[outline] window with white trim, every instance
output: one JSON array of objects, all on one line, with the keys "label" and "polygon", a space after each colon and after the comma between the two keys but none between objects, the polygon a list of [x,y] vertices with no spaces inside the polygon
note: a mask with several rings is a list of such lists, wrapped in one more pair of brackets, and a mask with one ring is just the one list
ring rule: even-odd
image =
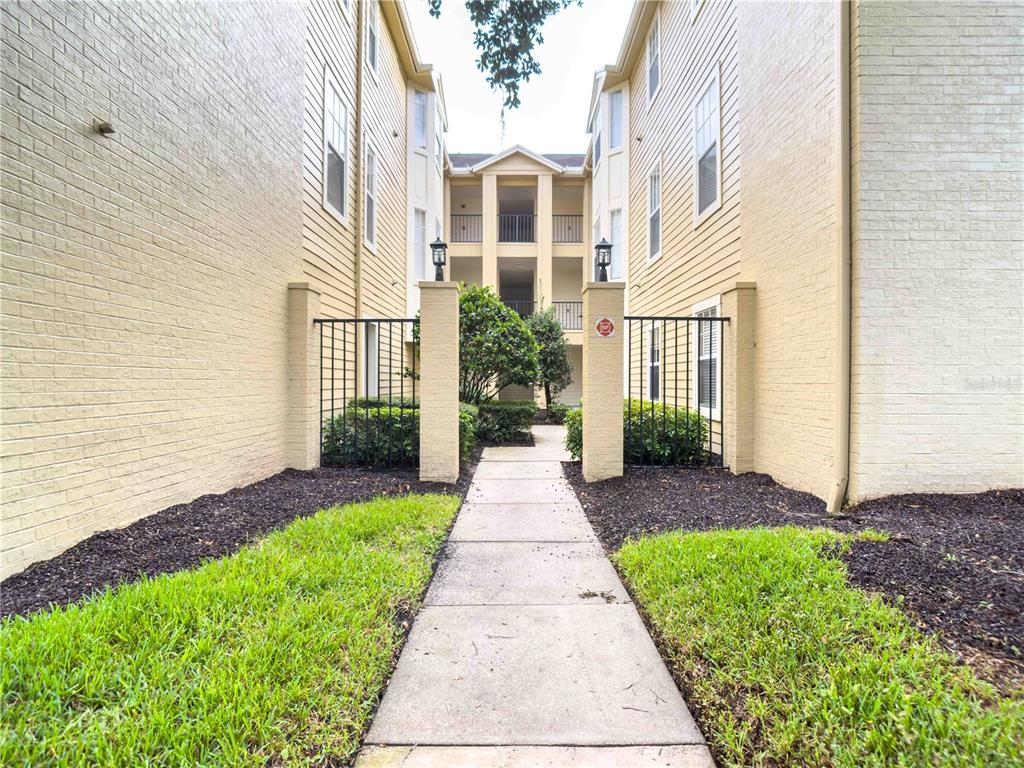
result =
[{"label": "window with white trim", "polygon": [[367,50],[366,52],[367,62],[374,73],[376,73],[378,68],[379,24],[379,19],[378,4],[377,0],[370,0],[366,3],[367,15]]},{"label": "window with white trim", "polygon": [[[718,418],[720,403],[720,385],[719,366],[721,335],[720,321],[704,322],[697,320],[695,324],[697,359],[697,367],[695,384],[696,390],[696,400],[701,413],[713,418]],[[697,318],[717,318],[719,310],[716,305],[694,312]]]},{"label": "window with white trim", "polygon": [[364,389],[366,397],[375,397],[379,395],[380,328],[378,323],[365,323],[364,346]]},{"label": "window with white trim", "polygon": [[621,209],[615,209],[610,212],[610,234],[612,246],[610,270],[610,279],[615,280],[621,280],[623,276],[623,255],[625,252],[625,243],[623,242],[622,221],[622,213]]},{"label": "window with white trim", "polygon": [[648,257],[650,261],[660,257],[661,247],[661,182],[660,165],[651,172],[649,177],[648,194],[648,217],[649,221],[648,242]]},{"label": "window with white trim", "polygon": [[720,113],[719,80],[717,66],[716,70],[695,104],[694,111],[695,185],[695,214],[698,219],[718,206],[720,195]]},{"label": "window with white trim", "polygon": [[648,397],[653,401],[660,400],[661,376],[661,326],[659,321],[652,321],[652,326],[648,331],[647,355],[648,359],[647,371],[648,375]]},{"label": "window with white trim", "polygon": [[347,109],[342,99],[340,91],[329,71],[325,69],[323,134],[323,206],[342,220],[346,217],[348,134],[347,119]]},{"label": "window with white trim", "polygon": [[426,150],[428,138],[428,98],[426,93],[415,90],[413,99],[414,135],[414,144],[416,148]]},{"label": "window with white trim", "polygon": [[648,103],[652,103],[660,87],[660,19],[656,16],[652,24],[647,43],[647,97]]},{"label": "window with white trim", "polygon": [[414,275],[416,281],[426,280],[427,245],[426,238],[426,211],[419,209],[414,209]]},{"label": "window with white trim", "polygon": [[375,245],[376,241],[376,181],[377,177],[375,152],[371,146],[367,145],[366,151],[365,186],[365,238],[368,244]]},{"label": "window with white trim", "polygon": [[610,115],[609,138],[609,150],[614,150],[620,148],[622,144],[623,118],[623,94],[621,90],[613,92],[609,96],[609,111]]}]

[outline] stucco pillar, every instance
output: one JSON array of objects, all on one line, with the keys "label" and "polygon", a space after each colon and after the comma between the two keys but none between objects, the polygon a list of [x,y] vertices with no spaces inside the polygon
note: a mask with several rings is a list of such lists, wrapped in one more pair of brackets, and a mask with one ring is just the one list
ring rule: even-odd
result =
[{"label": "stucco pillar", "polygon": [[482,265],[481,282],[483,286],[491,287],[496,293],[498,289],[498,271],[497,250],[498,228],[498,204],[497,175],[485,173],[482,178]]},{"label": "stucco pillar", "polygon": [[537,266],[535,280],[535,299],[538,311],[550,306],[553,300],[553,269],[552,265],[553,245],[553,192],[552,175],[543,173],[537,177]]},{"label": "stucco pillar", "polygon": [[756,283],[736,283],[734,287],[724,292],[721,297],[722,316],[731,318],[723,327],[723,398],[724,402],[723,425],[725,443],[723,459],[734,475],[754,471],[755,380],[755,325]]},{"label": "stucco pillar", "polygon": [[420,480],[453,483],[459,479],[459,433],[458,414],[459,392],[459,321],[458,284],[450,281],[440,282],[423,281],[419,283],[421,292],[419,373],[420,377],[420,426],[419,433],[420,466],[419,473]]},{"label": "stucco pillar", "polygon": [[320,312],[320,294],[307,283],[297,282],[288,284],[287,310],[288,314],[288,402],[289,423],[286,462],[289,467],[300,469],[314,469],[320,463],[319,384],[319,332],[313,321]]},{"label": "stucco pillar", "polygon": [[623,430],[624,284],[588,282],[583,291],[583,436],[582,469],[585,481],[593,482],[623,475]]}]

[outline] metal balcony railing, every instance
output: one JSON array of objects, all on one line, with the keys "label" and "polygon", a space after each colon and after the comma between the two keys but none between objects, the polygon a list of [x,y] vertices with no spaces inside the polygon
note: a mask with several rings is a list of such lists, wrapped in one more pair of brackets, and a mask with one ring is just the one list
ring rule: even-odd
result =
[{"label": "metal balcony railing", "polygon": [[583,312],[583,305],[582,301],[554,301],[553,305],[556,317],[564,330],[582,330]]},{"label": "metal balcony railing", "polygon": [[477,243],[482,242],[482,215],[454,214],[450,216],[451,232],[451,241],[459,243]]},{"label": "metal balcony railing", "polygon": [[517,313],[520,317],[524,319],[534,314],[536,302],[529,300],[503,300],[503,303]]},{"label": "metal balcony railing", "polygon": [[536,215],[498,214],[498,241],[504,243],[529,243],[536,242]]},{"label": "metal balcony railing", "polygon": [[553,243],[583,243],[583,238],[582,233],[583,219],[582,215],[553,215]]}]

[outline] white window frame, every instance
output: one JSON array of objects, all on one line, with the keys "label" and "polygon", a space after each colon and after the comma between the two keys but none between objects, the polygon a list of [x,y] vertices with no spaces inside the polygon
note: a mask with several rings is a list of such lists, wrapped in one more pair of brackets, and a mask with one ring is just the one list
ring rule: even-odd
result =
[{"label": "white window frame", "polygon": [[[367,24],[366,52],[365,57],[366,62],[375,79],[378,72],[380,53],[380,43],[379,10],[378,0],[363,0],[366,5],[368,17]],[[372,59],[370,54],[371,50],[370,39],[372,33],[374,44],[372,48],[373,54]]]},{"label": "white window frame", "polygon": [[[609,211],[609,234],[612,244],[611,264],[609,268],[609,279],[613,281],[619,281],[624,280],[624,259],[625,247],[622,231],[623,213],[622,208],[617,208]],[[619,236],[616,236],[615,228],[616,217],[618,221]]]},{"label": "white window frame", "polygon": [[[715,407],[709,409],[701,406],[699,395],[700,368],[702,357],[698,327],[700,323],[695,321],[691,323],[693,327],[692,332],[693,336],[692,340],[693,348],[696,352],[696,356],[693,374],[692,389],[693,401],[696,405],[696,410],[703,416],[713,421],[720,421],[723,390],[722,373],[722,321],[716,321],[717,331],[715,335],[714,352],[716,364],[714,388]],[[716,317],[721,317],[721,298],[719,294],[692,306],[690,315],[695,317],[713,309]]]},{"label": "white window frame", "polygon": [[[692,134],[693,168],[693,195],[694,229],[698,228],[703,222],[722,207],[722,165],[721,90],[720,63],[716,63],[698,91],[691,107],[691,115],[693,119]],[[699,173],[700,159],[697,146],[697,109],[705,94],[712,85],[715,86],[718,98],[715,107],[716,113],[714,134],[716,146],[716,201],[701,213],[699,210]]]},{"label": "white window frame", "polygon": [[[368,139],[365,143],[364,164],[364,217],[363,238],[366,245],[371,249],[376,249],[378,215],[377,194],[377,154]],[[368,237],[371,228],[368,224],[372,221],[373,238]],[[371,199],[373,203],[371,215]]]},{"label": "white window frame", "polygon": [[[647,40],[645,48],[645,79],[644,86],[647,108],[651,107],[659,95],[664,79],[663,75],[660,21],[660,8],[656,12],[647,36]],[[650,77],[652,60],[656,60],[658,69],[658,81],[652,94],[650,88]],[[652,59],[651,47],[653,38],[655,38],[656,50]]]},{"label": "white window frame", "polygon": [[[664,394],[662,390],[663,381],[662,372],[662,357],[664,349],[664,340],[662,330],[663,326],[662,321],[653,320],[650,328],[646,329],[645,347],[647,362],[646,368],[647,378],[647,397],[653,402],[661,402]],[[658,395],[653,394],[652,386],[655,380],[657,381]]]},{"label": "white window frame", "polygon": [[[624,93],[622,89],[619,89],[608,94],[609,108],[609,127],[608,154],[622,150],[625,123],[623,110],[624,102]],[[615,106],[617,97],[618,107],[618,143],[615,142],[616,107]]]},{"label": "white window frame", "polygon": [[[380,390],[379,374],[380,370],[379,345],[380,341],[380,324],[375,322],[368,322],[363,324],[363,358],[362,362],[364,390],[363,397],[368,398],[374,398],[379,396]],[[371,328],[374,341],[371,345]]]},{"label": "white window frame", "polygon": [[[348,162],[349,142],[348,110],[337,82],[329,68],[325,67],[324,78],[322,125],[322,207],[343,225],[348,225],[347,201],[349,189],[348,180],[349,166]],[[335,97],[340,103],[342,111],[341,121],[343,146],[335,148],[341,159],[343,185],[341,199],[341,210],[336,209],[328,201],[328,158],[330,139],[330,109]]]},{"label": "white window frame", "polygon": [[[649,263],[659,259],[664,249],[663,192],[662,163],[660,158],[647,175],[647,257]],[[652,251],[651,224],[655,212],[659,213],[658,222],[658,251]],[[658,183],[658,203],[656,208],[652,206],[652,179],[657,173]]]},{"label": "white window frame", "polygon": [[[413,145],[415,149],[426,152],[429,144],[429,104],[428,93],[414,89],[413,92]],[[420,128],[421,106],[422,108],[422,143],[420,143],[420,138],[419,134]]]}]

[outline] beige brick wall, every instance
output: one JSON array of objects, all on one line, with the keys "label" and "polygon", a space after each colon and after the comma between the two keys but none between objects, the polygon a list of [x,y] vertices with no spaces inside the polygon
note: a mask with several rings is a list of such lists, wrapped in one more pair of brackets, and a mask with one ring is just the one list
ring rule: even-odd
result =
[{"label": "beige brick wall", "polygon": [[[304,14],[297,3],[155,3],[4,3],[0,11],[3,27],[3,238],[2,261],[3,384],[2,399],[2,575],[10,574],[101,529],[120,526],[174,503],[257,480],[283,468],[287,443],[287,284],[302,277],[301,217]],[[105,139],[90,129],[95,118],[112,120],[117,134]]]},{"label": "beige brick wall", "polygon": [[420,411],[420,467],[419,476],[421,480],[453,483],[458,480],[460,463],[458,410],[459,405],[459,288],[457,283],[422,281],[420,285],[421,307],[420,372],[421,376]]},{"label": "beige brick wall", "polygon": [[853,254],[852,499],[909,491],[955,492],[1024,485],[1024,211],[1021,195],[1024,179],[1024,8],[1020,3],[857,3],[852,21],[853,183],[854,233]]}]

